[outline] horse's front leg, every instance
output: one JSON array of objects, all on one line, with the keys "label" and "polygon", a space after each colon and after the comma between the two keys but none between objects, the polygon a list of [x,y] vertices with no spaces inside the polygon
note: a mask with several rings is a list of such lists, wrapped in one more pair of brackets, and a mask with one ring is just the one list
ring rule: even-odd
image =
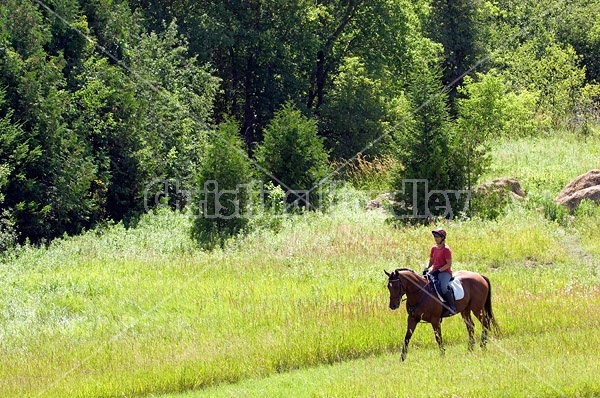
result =
[{"label": "horse's front leg", "polygon": [[441,318],[435,318],[431,320],[431,324],[433,328],[436,340],[440,349],[442,353],[442,355],[445,351],[442,340],[441,327]]},{"label": "horse's front leg", "polygon": [[403,362],[406,358],[407,353],[408,349],[408,345],[416,327],[419,321],[415,319],[410,316],[408,318],[408,322],[406,334],[404,339],[404,343],[402,349],[401,355],[401,359]]}]

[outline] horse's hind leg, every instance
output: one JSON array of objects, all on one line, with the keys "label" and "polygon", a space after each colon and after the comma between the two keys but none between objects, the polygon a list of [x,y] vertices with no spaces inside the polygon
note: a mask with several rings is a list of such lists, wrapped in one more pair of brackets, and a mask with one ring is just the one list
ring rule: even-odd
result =
[{"label": "horse's hind leg", "polygon": [[483,331],[482,329],[481,342],[481,349],[485,349],[487,342],[487,336],[489,329],[489,320],[486,315],[484,310],[482,309],[476,313],[478,318],[482,325]]},{"label": "horse's hind leg", "polygon": [[434,330],[435,337],[441,352],[442,354],[446,353],[443,345],[441,329],[441,319],[437,318],[438,319],[433,319],[431,320],[431,324]]},{"label": "horse's hind leg", "polygon": [[474,325],[471,317],[471,313],[470,309],[465,309],[461,314],[467,329],[469,338],[469,349],[471,352],[474,348],[475,343],[474,332]]}]

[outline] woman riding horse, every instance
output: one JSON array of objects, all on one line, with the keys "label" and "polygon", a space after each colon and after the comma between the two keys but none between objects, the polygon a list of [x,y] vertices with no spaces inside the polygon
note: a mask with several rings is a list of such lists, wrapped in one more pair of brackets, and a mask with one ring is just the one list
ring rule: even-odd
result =
[{"label": "woman riding horse", "polygon": [[440,293],[443,297],[446,303],[445,309],[448,315],[456,315],[456,304],[453,290],[448,286],[452,277],[452,251],[445,241],[447,235],[445,229],[439,228],[432,232],[436,244],[430,249],[430,257],[428,266],[424,270],[424,276],[432,265],[433,269],[430,274]]},{"label": "woman riding horse", "polygon": [[[429,281],[411,269],[402,268],[396,270],[391,273],[385,272],[388,277],[388,287],[390,294],[390,300],[389,307],[393,310],[399,308],[403,296],[406,295],[406,305],[408,316],[408,323],[403,345],[401,359],[405,359],[410,339],[418,323],[423,321],[431,323],[434,330],[436,341],[443,352],[441,328],[441,322],[443,314],[442,304],[433,290]],[[474,326],[471,316],[472,312],[481,323],[483,327],[481,338],[481,346],[485,347],[487,340],[487,334],[491,325],[497,331],[498,327],[492,311],[491,294],[491,285],[489,279],[483,275],[468,271],[457,271],[454,277],[461,282],[464,292],[464,297],[457,301],[457,309],[461,314],[469,335],[469,349],[473,349],[475,341],[474,336]]]}]

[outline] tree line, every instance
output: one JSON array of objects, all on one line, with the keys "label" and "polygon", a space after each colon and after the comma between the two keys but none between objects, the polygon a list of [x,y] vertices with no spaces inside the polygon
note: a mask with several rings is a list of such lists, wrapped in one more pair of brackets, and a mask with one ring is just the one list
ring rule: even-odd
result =
[{"label": "tree line", "polygon": [[[600,26],[595,17],[600,10],[600,1],[577,0],[566,4],[543,0],[478,1],[398,0],[233,0],[229,1],[61,0],[43,1],[5,0],[0,5],[0,251],[22,241],[43,242],[64,234],[74,234],[107,220],[132,220],[144,210],[144,196],[151,181],[175,181],[189,191],[217,178],[225,190],[255,178],[282,188],[311,190],[332,172],[331,162],[352,159],[358,152],[371,157],[389,155],[398,160],[389,189],[401,190],[405,179],[428,179],[430,189],[470,189],[487,166],[487,144],[491,137],[538,134],[561,126],[585,133],[597,121],[600,71]],[[195,222],[194,236],[210,239],[224,230],[233,233],[243,228],[244,221],[203,220]]]}]

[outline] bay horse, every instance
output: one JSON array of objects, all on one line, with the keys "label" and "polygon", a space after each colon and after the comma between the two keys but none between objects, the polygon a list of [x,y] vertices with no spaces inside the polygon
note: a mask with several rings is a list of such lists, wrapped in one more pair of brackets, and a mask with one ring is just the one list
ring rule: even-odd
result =
[{"label": "bay horse", "polygon": [[[408,314],[408,324],[400,359],[405,360],[410,339],[418,323],[424,320],[432,325],[437,343],[441,351],[444,352],[441,330],[441,323],[443,315],[444,304],[439,299],[431,282],[413,270],[406,268],[400,268],[390,273],[384,270],[388,278],[388,287],[390,294],[389,308],[395,310],[399,307],[403,296],[406,295],[406,306]],[[481,347],[485,348],[488,333],[491,325],[495,331],[499,328],[492,312],[491,293],[491,285],[489,279],[485,276],[471,271],[459,271],[453,274],[454,278],[461,281],[464,292],[464,297],[456,301],[457,313],[461,313],[469,335],[469,350],[473,349],[475,344],[474,333],[474,325],[470,314],[473,312],[482,325],[483,329],[481,337]]]}]

